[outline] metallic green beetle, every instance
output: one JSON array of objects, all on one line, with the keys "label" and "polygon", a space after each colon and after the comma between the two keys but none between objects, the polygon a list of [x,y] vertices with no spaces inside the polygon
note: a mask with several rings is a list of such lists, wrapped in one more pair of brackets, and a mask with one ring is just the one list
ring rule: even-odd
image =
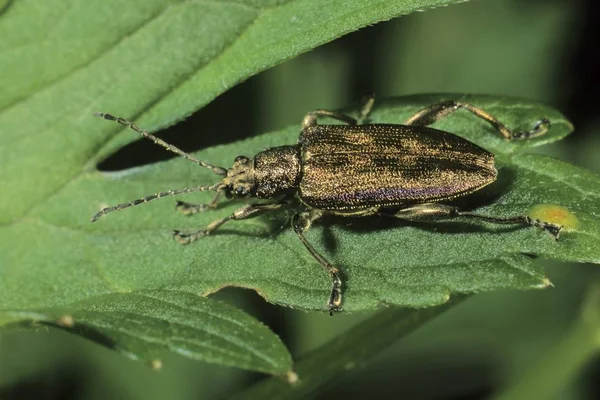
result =
[{"label": "metallic green beetle", "polygon": [[[92,217],[92,223],[105,214],[166,196],[199,191],[217,191],[212,203],[199,205],[177,201],[177,208],[187,215],[214,208],[221,194],[229,198],[254,198],[271,200],[267,202],[246,205],[226,217],[215,221],[202,230],[191,233],[173,232],[174,238],[182,244],[188,244],[213,232],[228,221],[254,217],[264,212],[277,209],[297,198],[306,210],[293,216],[292,225],[301,242],[332,279],[332,286],[328,301],[329,314],[342,309],[342,283],[339,269],[326,260],[307,240],[303,233],[318,219],[327,214],[354,217],[378,215],[413,221],[465,217],[503,224],[520,224],[539,227],[558,239],[561,226],[524,216],[498,217],[462,211],[454,207],[440,202],[467,195],[495,181],[497,176],[493,154],[462,138],[427,126],[459,109],[464,109],[487,121],[507,140],[525,139],[542,135],[549,129],[550,121],[542,117],[530,131],[513,132],[487,112],[472,105],[453,101],[447,101],[426,107],[409,118],[404,125],[378,124],[362,124],[372,108],[375,99],[371,98],[366,102],[358,119],[334,111],[316,110],[307,114],[303,121],[298,143],[267,149],[251,158],[238,156],[229,170],[199,160],[143,130],[131,122],[108,114],[99,113],[95,115],[129,127],[155,143],[222,176],[222,180],[214,185],[193,187],[163,192],[101,210]],[[329,117],[342,121],[347,125],[318,125],[318,117]]]}]

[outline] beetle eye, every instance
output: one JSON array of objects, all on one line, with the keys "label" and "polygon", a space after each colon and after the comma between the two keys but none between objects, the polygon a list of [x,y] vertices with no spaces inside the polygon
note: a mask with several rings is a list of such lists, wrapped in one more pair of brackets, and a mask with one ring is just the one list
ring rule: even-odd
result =
[{"label": "beetle eye", "polygon": [[243,156],[239,156],[235,158],[234,162],[236,162],[244,164],[248,162],[250,160],[247,157]]}]

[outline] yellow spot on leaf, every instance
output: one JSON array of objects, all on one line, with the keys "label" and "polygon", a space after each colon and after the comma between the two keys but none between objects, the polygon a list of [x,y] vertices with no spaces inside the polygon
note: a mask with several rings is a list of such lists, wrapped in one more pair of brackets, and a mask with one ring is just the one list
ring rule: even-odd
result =
[{"label": "yellow spot on leaf", "polygon": [[534,206],[530,209],[529,216],[533,218],[563,226],[564,229],[575,229],[579,227],[580,223],[576,216],[564,207],[552,204],[539,204]]}]

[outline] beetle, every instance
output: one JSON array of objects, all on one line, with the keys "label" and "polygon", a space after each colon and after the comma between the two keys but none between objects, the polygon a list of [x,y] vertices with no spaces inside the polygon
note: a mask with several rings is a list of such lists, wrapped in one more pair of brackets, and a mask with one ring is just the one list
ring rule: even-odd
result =
[{"label": "beetle", "polygon": [[[216,191],[216,196],[209,204],[194,204],[178,201],[176,209],[188,215],[214,208],[222,193],[228,198],[256,198],[270,201],[245,205],[226,217],[216,220],[197,232],[185,233],[175,230],[172,235],[180,244],[187,244],[212,233],[228,221],[246,219],[280,208],[295,198],[305,209],[291,217],[292,227],[303,245],[330,276],[332,283],[327,303],[330,314],[341,310],[343,300],[340,270],[319,253],[305,237],[305,233],[314,222],[326,215],[349,217],[384,216],[408,221],[446,219],[461,217],[501,224],[519,224],[541,228],[558,240],[562,226],[525,216],[500,217],[464,211],[442,202],[468,195],[495,181],[497,176],[493,154],[463,138],[428,126],[461,108],[486,121],[507,140],[521,140],[545,134],[551,125],[547,118],[541,118],[529,131],[513,131],[487,112],[471,104],[450,100],[427,106],[408,118],[403,125],[387,124],[363,124],[374,104],[374,97],[370,97],[363,107],[358,119],[343,113],[321,109],[310,112],[304,117],[298,143],[266,149],[252,157],[238,156],[231,167],[227,169],[201,161],[156,137],[127,120],[104,113],[95,113],[100,117],[126,126],[159,145],[223,177],[214,185],[190,187],[158,193],[101,210],[92,217],[92,223],[105,214],[167,196],[200,191]],[[341,121],[346,125],[322,125],[317,122],[323,116]]]}]

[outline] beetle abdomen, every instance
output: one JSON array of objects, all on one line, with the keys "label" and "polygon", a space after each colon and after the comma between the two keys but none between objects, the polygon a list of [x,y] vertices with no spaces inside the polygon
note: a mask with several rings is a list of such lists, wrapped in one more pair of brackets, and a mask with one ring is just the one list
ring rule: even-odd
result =
[{"label": "beetle abdomen", "polygon": [[412,203],[433,202],[452,198],[470,193],[494,181],[497,175],[493,154],[466,140],[446,132],[426,127],[394,125],[369,125],[347,126],[318,125],[304,129],[300,136],[302,163],[302,177],[299,187],[298,197],[308,205],[319,209],[343,212],[351,212],[374,207],[398,206]]}]

